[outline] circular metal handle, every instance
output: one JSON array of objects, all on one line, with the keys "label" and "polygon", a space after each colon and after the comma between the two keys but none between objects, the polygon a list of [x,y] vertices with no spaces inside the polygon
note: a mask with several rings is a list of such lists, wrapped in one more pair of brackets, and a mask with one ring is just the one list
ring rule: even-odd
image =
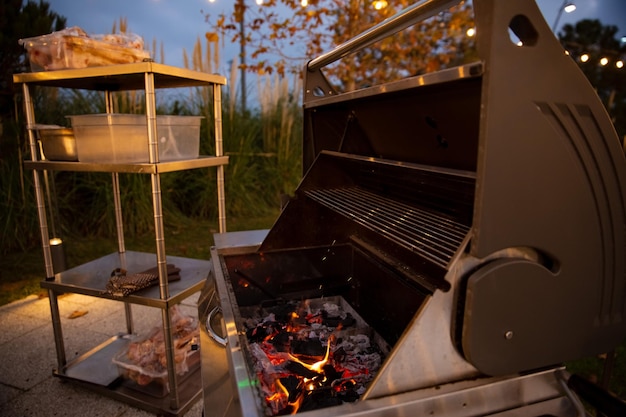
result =
[{"label": "circular metal handle", "polygon": [[221,313],[221,307],[218,305],[211,310],[208,315],[205,325],[210,337],[219,344],[225,347],[227,344],[227,339],[221,336],[212,328],[211,324],[212,320],[217,313]]}]

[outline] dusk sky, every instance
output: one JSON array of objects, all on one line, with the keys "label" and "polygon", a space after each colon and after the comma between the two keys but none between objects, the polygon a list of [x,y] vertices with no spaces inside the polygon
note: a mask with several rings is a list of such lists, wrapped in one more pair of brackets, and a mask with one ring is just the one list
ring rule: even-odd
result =
[{"label": "dusk sky", "polygon": [[[53,11],[66,17],[68,26],[79,26],[90,34],[110,33],[114,23],[119,21],[120,17],[125,18],[131,31],[143,37],[148,50],[154,40],[165,48],[165,64],[183,66],[183,48],[190,54],[198,38],[204,42],[204,35],[210,28],[203,17],[206,12],[215,16],[232,10],[233,0],[173,0],[47,0]],[[572,14],[563,13],[558,23],[559,29],[566,23],[573,23],[586,18],[599,19],[604,25],[614,24],[620,29],[619,36],[626,36],[626,0],[579,0],[574,2],[578,8]],[[550,27],[554,24],[559,8],[563,5],[563,0],[538,0],[537,3]],[[228,62],[238,55],[238,45],[226,45],[221,52],[223,68],[218,71],[227,75]],[[254,0],[246,0],[249,7],[256,7]]]}]

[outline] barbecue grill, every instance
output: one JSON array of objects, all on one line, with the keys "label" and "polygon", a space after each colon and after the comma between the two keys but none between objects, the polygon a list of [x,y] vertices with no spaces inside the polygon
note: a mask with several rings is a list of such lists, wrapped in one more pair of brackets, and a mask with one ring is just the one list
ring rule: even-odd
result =
[{"label": "barbecue grill", "polygon": [[[211,415],[258,416],[297,412],[312,416],[414,416],[423,415],[572,416],[586,413],[578,399],[585,382],[566,373],[563,362],[611,351],[625,338],[626,164],[616,132],[592,87],[552,34],[532,0],[473,0],[479,62],[344,93],[335,93],[322,72],[326,65],[456,4],[457,1],[421,1],[361,35],[309,62],[305,68],[303,162],[305,175],[271,230],[217,234],[211,251],[213,267],[199,301],[204,402]],[[309,389],[316,376],[294,374],[292,363],[307,367],[315,361],[336,367],[323,375],[338,374],[333,382],[321,382]],[[355,338],[368,338],[366,354],[380,357],[380,363],[366,371],[345,344]],[[597,406],[625,412],[622,402],[603,392]],[[314,353],[297,354],[295,344],[315,345]]]}]

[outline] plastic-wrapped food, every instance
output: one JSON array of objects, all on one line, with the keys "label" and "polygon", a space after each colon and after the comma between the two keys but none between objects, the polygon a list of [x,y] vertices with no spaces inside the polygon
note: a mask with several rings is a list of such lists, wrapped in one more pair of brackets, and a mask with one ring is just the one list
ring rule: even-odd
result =
[{"label": "plastic-wrapped food", "polygon": [[[140,386],[146,386],[153,383],[163,388],[163,394],[168,392],[167,362],[163,329],[158,325],[145,337],[129,343],[128,347],[122,350],[113,360],[120,370],[123,377],[127,378]],[[199,354],[197,348],[199,336],[199,331],[197,319],[183,313],[177,305],[171,308],[171,317],[175,368],[177,375],[185,375],[199,363]]]},{"label": "plastic-wrapped food", "polygon": [[18,40],[20,44],[24,46],[28,54],[32,71],[55,70],[61,69],[80,68],[118,64],[139,62],[150,58],[149,52],[144,50],[143,39],[139,36],[131,33],[96,35],[89,35],[79,27],[72,27],[45,35]]}]

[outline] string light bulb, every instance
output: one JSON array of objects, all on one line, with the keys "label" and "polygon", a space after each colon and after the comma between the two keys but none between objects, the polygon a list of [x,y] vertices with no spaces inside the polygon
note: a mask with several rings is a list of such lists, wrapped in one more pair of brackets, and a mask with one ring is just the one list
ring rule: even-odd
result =
[{"label": "string light bulb", "polygon": [[375,0],[372,2],[372,6],[373,6],[375,10],[381,10],[387,7],[388,6],[388,2],[385,0]]}]

